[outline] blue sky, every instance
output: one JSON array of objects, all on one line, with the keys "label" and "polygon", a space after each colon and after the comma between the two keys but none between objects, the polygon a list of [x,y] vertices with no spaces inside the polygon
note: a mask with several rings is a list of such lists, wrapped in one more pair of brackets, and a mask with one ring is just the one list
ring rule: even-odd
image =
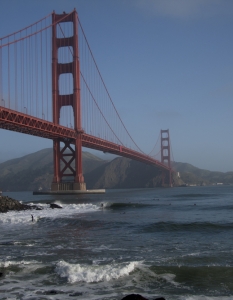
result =
[{"label": "blue sky", "polygon": [[[150,152],[154,145],[160,133],[160,129],[169,129],[173,154],[175,161],[190,163],[200,168],[218,171],[233,171],[233,116],[233,38],[232,34],[233,22],[233,1],[228,0],[45,0],[0,0],[0,37],[4,36],[26,26],[47,15],[54,10],[58,13],[69,12],[76,8],[90,45],[100,70],[113,100],[127,128],[139,146],[146,152]],[[53,146],[51,141],[4,130],[0,130],[1,145],[0,150],[0,161],[19,156]]]}]

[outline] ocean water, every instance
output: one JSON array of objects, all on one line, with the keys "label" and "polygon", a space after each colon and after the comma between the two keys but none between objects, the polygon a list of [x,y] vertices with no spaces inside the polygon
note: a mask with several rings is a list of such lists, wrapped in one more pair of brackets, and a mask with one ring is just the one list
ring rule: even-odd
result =
[{"label": "ocean water", "polygon": [[[0,271],[5,274],[0,279],[0,299],[61,299],[122,299],[126,294],[137,293],[151,299],[162,296],[168,299],[192,300],[233,299],[233,186],[213,186],[211,187],[192,187],[161,189],[110,190],[101,195],[49,196],[33,196],[30,192],[8,193],[3,194],[21,201],[40,205],[44,210],[38,210],[0,214]],[[53,202],[61,205],[63,209],[51,209],[47,203]],[[34,217],[34,222],[31,221],[31,213]]]}]

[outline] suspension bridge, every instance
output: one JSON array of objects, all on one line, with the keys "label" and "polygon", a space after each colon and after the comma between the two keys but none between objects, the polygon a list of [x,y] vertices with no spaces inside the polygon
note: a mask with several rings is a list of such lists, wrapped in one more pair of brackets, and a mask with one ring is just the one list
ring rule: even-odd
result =
[{"label": "suspension bridge", "polygon": [[136,143],[127,129],[114,104],[102,77],[79,19],[76,10],[70,13],[56,14],[55,12],[27,27],[4,37],[0,39],[0,128],[36,136],[53,140],[54,174],[51,191],[72,190],[86,191],[86,187],[82,167],[82,146],[118,155],[154,165],[161,170],[162,183],[172,186],[170,145],[169,130],[160,130],[160,150],[155,154],[156,146],[149,155],[144,153]]}]

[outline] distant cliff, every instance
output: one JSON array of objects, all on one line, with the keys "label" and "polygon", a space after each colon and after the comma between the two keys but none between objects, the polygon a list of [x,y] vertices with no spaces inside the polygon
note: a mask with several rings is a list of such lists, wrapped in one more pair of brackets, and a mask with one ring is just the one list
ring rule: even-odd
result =
[{"label": "distant cliff", "polygon": [[[85,180],[88,189],[97,188],[104,188],[108,189],[117,188],[140,188],[161,186],[161,175],[159,171],[156,167],[125,158],[119,157],[111,161],[105,161],[87,152],[83,152],[83,167]],[[45,190],[49,190],[53,177],[53,166],[52,149],[44,149],[42,150],[16,159],[10,160],[0,164],[0,190],[19,191],[23,191],[27,190],[31,191],[40,189]],[[200,169],[186,163],[173,163],[173,166],[176,171],[173,175],[173,179],[176,186],[188,184],[189,185],[204,185],[221,183],[228,184],[233,184],[233,172],[221,173],[223,172],[213,172]]]}]

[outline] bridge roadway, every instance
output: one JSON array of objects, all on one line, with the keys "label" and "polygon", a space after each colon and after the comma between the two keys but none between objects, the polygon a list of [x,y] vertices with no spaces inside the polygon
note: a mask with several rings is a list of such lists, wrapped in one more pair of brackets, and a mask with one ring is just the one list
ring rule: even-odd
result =
[{"label": "bridge roadway", "polygon": [[[45,138],[52,139],[60,138],[61,139],[68,139],[75,140],[78,134],[75,130],[41,119],[19,112],[0,106],[0,128]],[[121,145],[116,144],[100,138],[82,132],[82,146],[85,147],[110,153],[129,158],[149,164],[156,165],[159,169],[163,170],[170,171],[169,167],[147,155],[130,149]]]}]

